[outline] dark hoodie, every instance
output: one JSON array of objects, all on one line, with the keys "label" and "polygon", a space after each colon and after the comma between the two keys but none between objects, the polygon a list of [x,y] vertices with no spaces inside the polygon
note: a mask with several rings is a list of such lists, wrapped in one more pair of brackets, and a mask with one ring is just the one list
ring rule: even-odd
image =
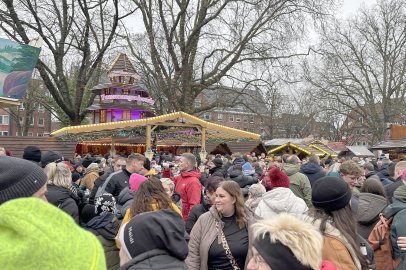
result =
[{"label": "dark hoodie", "polygon": [[134,193],[128,188],[130,187],[125,187],[120,193],[117,199],[117,203],[116,207],[118,212],[117,215],[119,219],[123,219],[127,210],[131,207],[134,197]]},{"label": "dark hoodie", "polygon": [[376,175],[379,176],[380,180],[383,185],[384,186],[391,185],[389,184],[393,183],[393,182],[389,180],[390,175],[389,174],[388,169],[388,165],[387,164],[383,165],[382,165],[381,169],[378,171]]},{"label": "dark hoodie", "polygon": [[358,209],[356,217],[358,222],[358,232],[364,239],[368,239],[370,233],[376,224],[379,220],[379,214],[383,212],[388,205],[388,200],[381,196],[370,193],[360,193],[359,198],[359,202]]},{"label": "dark hoodie", "polygon": [[106,213],[95,217],[88,222],[84,227],[87,230],[91,231],[99,240],[103,247],[105,255],[108,270],[109,269],[118,269],[120,261],[119,256],[119,249],[117,248],[114,240],[120,226],[120,223],[113,213]]},{"label": "dark hoodie", "polygon": [[314,182],[320,178],[325,176],[326,175],[322,167],[319,165],[313,162],[309,162],[307,163],[302,165],[301,168],[301,172],[307,176],[310,182],[311,186],[313,186]]},{"label": "dark hoodie", "polygon": [[[136,216],[128,222],[123,231],[123,240],[125,248],[132,259],[120,269],[141,269],[145,270],[150,269],[159,269],[182,270],[187,268],[184,262],[188,254],[188,247],[185,238],[185,225],[179,214],[168,209],[144,213]],[[135,237],[136,241],[133,240]]]},{"label": "dark hoodie", "polygon": [[390,218],[388,217],[393,217],[391,228],[391,239],[394,255],[393,255],[395,259],[402,256],[402,260],[404,261],[404,254],[397,245],[397,238],[400,236],[405,237],[406,235],[406,187],[404,184],[395,191],[394,196],[394,202],[386,208],[384,213],[385,217]]},{"label": "dark hoodie", "polygon": [[256,183],[259,181],[257,177],[245,175],[243,173],[241,170],[232,170],[229,175],[229,179],[234,181],[238,183],[245,198],[246,196],[247,198],[249,190],[249,186]]}]

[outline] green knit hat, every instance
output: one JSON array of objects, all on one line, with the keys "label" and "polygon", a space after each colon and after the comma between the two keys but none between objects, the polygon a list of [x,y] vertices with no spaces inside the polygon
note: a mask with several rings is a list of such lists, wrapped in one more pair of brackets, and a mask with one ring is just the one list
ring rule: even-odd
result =
[{"label": "green knit hat", "polygon": [[28,269],[84,269],[88,270],[99,269],[106,269],[106,265],[103,248],[96,237],[78,226],[71,217],[56,207],[40,199],[39,198],[21,198],[12,200],[0,205],[0,262],[2,270],[15,269],[23,270]]}]

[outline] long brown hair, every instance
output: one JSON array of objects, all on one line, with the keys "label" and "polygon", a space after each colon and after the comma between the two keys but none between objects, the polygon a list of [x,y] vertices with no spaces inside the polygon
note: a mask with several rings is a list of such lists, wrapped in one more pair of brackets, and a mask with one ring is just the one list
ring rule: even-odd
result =
[{"label": "long brown hair", "polygon": [[381,196],[385,198],[386,198],[386,194],[383,186],[380,180],[374,179],[375,178],[370,178],[366,180],[365,180],[360,191],[362,193],[370,193]]},{"label": "long brown hair", "polygon": [[[231,197],[235,198],[235,213],[236,219],[240,229],[241,229],[246,226],[248,221],[247,216],[247,209],[245,205],[244,198],[239,185],[237,182],[230,180],[232,181],[224,181],[220,182],[218,187],[219,187],[223,188],[226,192],[230,194]],[[221,214],[219,213],[219,214],[221,218]]]},{"label": "long brown hair", "polygon": [[[159,179],[155,177],[151,177],[142,183],[136,193],[135,193],[133,202],[131,208],[131,215],[134,216],[140,213],[153,211],[156,210],[167,209],[171,208],[172,201],[165,191]],[[157,204],[157,209],[152,209],[152,204]]]},{"label": "long brown hair", "polygon": [[360,250],[360,245],[357,234],[356,227],[356,222],[353,215],[350,204],[347,204],[345,207],[335,211],[327,212],[322,209],[318,208],[314,208],[310,210],[311,217],[312,215],[315,220],[320,220],[320,231],[324,236],[327,226],[327,222],[332,219],[332,224],[344,237],[351,246],[360,262],[363,270],[368,268],[368,264],[365,257],[362,254]]}]

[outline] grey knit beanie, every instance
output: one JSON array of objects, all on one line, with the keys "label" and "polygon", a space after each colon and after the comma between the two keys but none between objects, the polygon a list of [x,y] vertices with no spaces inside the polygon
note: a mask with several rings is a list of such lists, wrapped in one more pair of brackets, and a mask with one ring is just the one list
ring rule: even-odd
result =
[{"label": "grey knit beanie", "polygon": [[0,157],[0,204],[13,199],[21,197],[30,197],[46,184],[47,178],[41,167],[29,161],[23,159],[5,156],[6,157]]}]

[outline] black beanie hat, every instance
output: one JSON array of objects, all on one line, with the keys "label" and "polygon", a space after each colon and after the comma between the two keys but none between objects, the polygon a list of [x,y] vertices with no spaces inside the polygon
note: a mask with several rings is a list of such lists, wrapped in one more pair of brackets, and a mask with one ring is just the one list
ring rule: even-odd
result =
[{"label": "black beanie hat", "polygon": [[84,157],[86,158],[82,159],[81,164],[84,168],[87,168],[90,164],[95,163],[95,159],[91,157]]},{"label": "black beanie hat", "polygon": [[30,161],[18,158],[10,157],[4,156],[6,157],[0,157],[0,204],[12,199],[23,197],[30,197],[46,184],[47,180],[47,177],[41,167]]},{"label": "black beanie hat", "polygon": [[327,212],[338,210],[345,207],[349,202],[351,200],[352,194],[351,190],[348,184],[343,180],[337,177],[330,176],[326,176],[319,179],[313,184],[312,189],[312,202],[314,207],[318,208],[323,209]]},{"label": "black beanie hat", "polygon": [[223,166],[223,162],[221,158],[216,158],[211,161],[215,164],[216,167],[221,167]]},{"label": "black beanie hat", "polygon": [[28,160],[39,163],[41,160],[41,151],[38,147],[34,146],[28,146],[24,149],[23,158],[23,159]]},{"label": "black beanie hat", "polygon": [[269,233],[268,233],[259,237],[254,240],[253,245],[261,256],[272,269],[283,269],[306,270],[314,270],[309,266],[303,265],[295,256],[290,248],[284,245],[279,241],[271,242]]},{"label": "black beanie hat", "polygon": [[50,163],[57,161],[63,161],[63,156],[59,152],[53,151],[48,151],[47,153],[42,156],[41,163],[42,168],[44,168]]},{"label": "black beanie hat", "polygon": [[72,171],[72,182],[75,182],[80,179],[80,174],[78,172],[74,171],[73,173]]},{"label": "black beanie hat", "polygon": [[166,209],[157,211],[142,213],[132,218],[121,231],[120,236],[120,240],[125,250],[131,258],[133,258],[141,254],[154,249],[158,249],[167,250],[170,255],[180,260],[185,260],[188,254],[188,246],[185,237],[185,223],[179,214],[170,209]]}]

